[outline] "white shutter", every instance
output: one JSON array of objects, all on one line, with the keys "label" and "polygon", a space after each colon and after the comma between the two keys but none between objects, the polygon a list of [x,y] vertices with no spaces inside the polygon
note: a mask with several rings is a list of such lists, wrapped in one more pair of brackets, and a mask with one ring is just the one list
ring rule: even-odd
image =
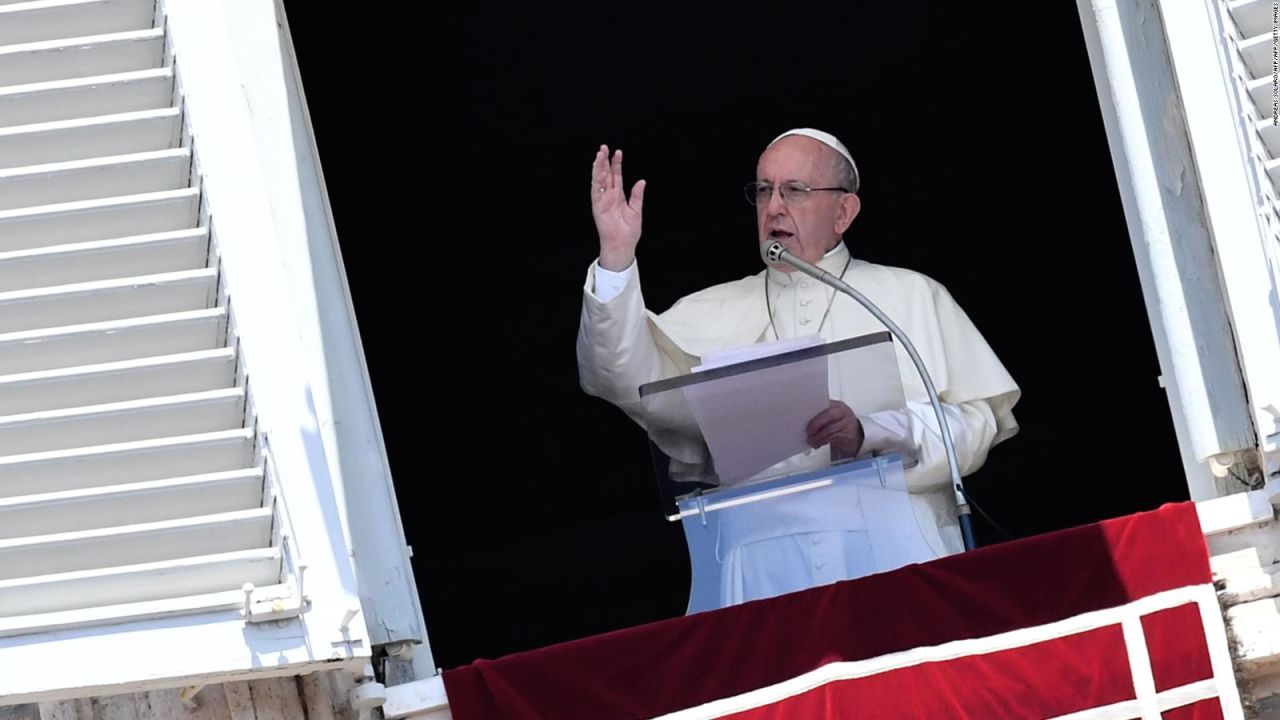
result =
[{"label": "white shutter", "polygon": [[301,580],[290,564],[287,530],[255,423],[230,311],[193,166],[193,150],[181,131],[181,106],[153,0],[50,0],[0,4],[0,636],[244,605],[244,583],[257,587],[255,600],[287,597]]},{"label": "white shutter", "polygon": [[164,45],[164,32],[161,27],[78,38],[73,45],[61,39],[12,44],[0,50],[0,77],[5,78],[6,84],[12,85],[62,80],[161,67]]},{"label": "white shutter", "polygon": [[[1266,194],[1273,222],[1276,218],[1275,202],[1278,190],[1276,182],[1280,177],[1280,128],[1272,121],[1273,71],[1272,4],[1270,0],[1238,0],[1234,2],[1212,0],[1216,5],[1222,22],[1223,46],[1226,52],[1227,67],[1234,85],[1233,92],[1240,100],[1240,116],[1250,131],[1245,133],[1246,147],[1253,162],[1253,177],[1259,181],[1255,189]],[[1280,225],[1272,222],[1272,242],[1280,241]]]},{"label": "white shutter", "polygon": [[[1239,409],[1220,401],[1200,410],[1195,420],[1236,423],[1247,419],[1255,432],[1253,447],[1229,450],[1209,459],[1219,474],[1216,485],[1192,484],[1192,497],[1206,498],[1198,507],[1231,637],[1237,672],[1250,680],[1245,690],[1263,715],[1280,707],[1280,609],[1278,581],[1280,530],[1275,518],[1280,495],[1280,311],[1275,290],[1280,280],[1280,219],[1276,205],[1280,175],[1280,129],[1273,119],[1274,7],[1272,0],[1078,0],[1127,213],[1138,207],[1142,223],[1131,223],[1131,231],[1156,244],[1172,245],[1207,232],[1212,252],[1203,262],[1166,264],[1156,270],[1139,254],[1139,268],[1188,289],[1182,308],[1201,315],[1225,311],[1232,333],[1227,337],[1199,331],[1190,350],[1161,360],[1165,374],[1175,371],[1192,379],[1229,371],[1243,381],[1248,403]],[[1176,299],[1172,294],[1159,298],[1166,312]],[[1221,295],[1201,291],[1204,285],[1220,286]],[[1173,228],[1160,227],[1168,217],[1179,221]],[[1213,358],[1226,347],[1234,356]],[[1144,186],[1157,191],[1138,199]]]},{"label": "white shutter", "polygon": [[[365,377],[311,374],[314,352],[300,339],[295,304],[315,301],[280,282],[294,249],[278,236],[271,215],[289,201],[269,200],[249,96],[260,90],[265,45],[246,46],[246,38],[279,32],[271,2],[178,2],[170,15],[154,0],[0,0],[0,697],[6,703],[52,700],[334,669],[364,673],[373,650],[352,560],[346,501],[315,399]],[[315,158],[284,149],[269,161],[288,168]],[[394,514],[365,512],[366,527],[397,522]],[[396,639],[418,637],[396,625]],[[264,91],[284,98],[284,84]],[[388,602],[370,586],[373,601]]]},{"label": "white shutter", "polygon": [[[1274,303],[1275,286],[1280,279],[1280,127],[1273,118],[1274,6],[1270,0],[1205,0],[1204,15],[1174,4],[1170,40],[1189,121],[1188,130],[1208,200],[1209,216],[1235,333],[1235,339],[1259,437],[1262,475],[1273,478],[1280,470],[1280,378],[1273,370],[1280,361],[1280,310]],[[1217,67],[1195,70],[1206,65],[1207,54],[1197,54],[1204,37],[1217,49]]]},{"label": "white shutter", "polygon": [[[1280,179],[1280,128],[1272,119],[1273,4],[1268,0],[1155,0],[1154,4],[1131,0],[1078,0],[1115,162],[1157,342],[1166,388],[1170,389],[1193,498],[1204,499],[1243,488],[1280,472],[1280,333],[1280,308],[1275,301],[1275,288],[1280,281],[1280,219],[1276,179]],[[1194,333],[1163,342],[1186,326]],[[1161,328],[1159,320],[1170,318],[1180,323]],[[1243,402],[1237,402],[1233,383],[1243,391]],[[1147,244],[1158,261],[1143,257]],[[1219,332],[1219,316],[1229,325]],[[1211,468],[1218,481],[1205,476]]]},{"label": "white shutter", "polygon": [[[1280,504],[1280,486],[1275,479],[1280,463],[1280,419],[1275,415],[1280,389],[1275,380],[1279,310],[1274,307],[1275,285],[1280,280],[1280,127],[1274,120],[1275,9],[1271,0],[1208,0],[1220,34],[1225,70],[1242,134],[1248,192],[1256,212],[1262,243],[1245,234],[1219,242],[1249,242],[1255,254],[1242,261],[1262,276],[1247,275],[1223,261],[1229,287],[1256,288],[1252,298],[1237,299],[1233,312],[1244,366],[1254,406],[1266,409],[1257,415],[1268,487],[1247,497],[1254,514],[1237,511],[1240,518],[1232,532],[1209,538],[1215,578],[1224,583],[1223,597],[1228,625],[1237,643],[1238,665],[1251,678],[1252,696],[1258,708],[1274,711],[1280,706],[1280,675],[1277,671],[1280,648],[1276,641],[1280,623],[1280,554],[1280,530],[1275,521],[1275,505]],[[1226,508],[1230,502],[1241,508],[1246,499],[1234,495],[1215,502]]]}]

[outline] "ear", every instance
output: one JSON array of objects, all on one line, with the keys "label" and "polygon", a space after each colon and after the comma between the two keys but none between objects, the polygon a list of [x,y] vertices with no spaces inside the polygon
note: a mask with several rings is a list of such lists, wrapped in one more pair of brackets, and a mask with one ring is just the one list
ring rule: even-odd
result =
[{"label": "ear", "polygon": [[861,205],[860,198],[855,194],[845,194],[841,196],[840,205],[836,218],[834,229],[837,235],[842,235],[849,227],[860,211]]}]

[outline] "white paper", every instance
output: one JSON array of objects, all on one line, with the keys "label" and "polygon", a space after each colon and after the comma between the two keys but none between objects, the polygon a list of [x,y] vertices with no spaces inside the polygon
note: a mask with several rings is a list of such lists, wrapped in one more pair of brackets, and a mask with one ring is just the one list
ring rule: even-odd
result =
[{"label": "white paper", "polygon": [[[747,479],[783,460],[809,450],[806,428],[810,420],[829,406],[828,357],[822,356],[685,387],[684,393],[709,449],[722,485],[732,485]],[[814,335],[759,344],[708,354],[696,371],[754,360],[821,344],[820,337]]]},{"label": "white paper", "polygon": [[702,364],[693,368],[695,372],[754,360],[821,345],[823,341],[818,334],[783,339],[705,353],[701,358]]}]

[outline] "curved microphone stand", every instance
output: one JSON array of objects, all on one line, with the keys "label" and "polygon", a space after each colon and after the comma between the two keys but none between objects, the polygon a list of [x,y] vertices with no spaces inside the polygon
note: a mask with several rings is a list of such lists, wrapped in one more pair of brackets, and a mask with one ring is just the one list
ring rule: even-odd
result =
[{"label": "curved microphone stand", "polygon": [[925,386],[938,422],[950,471],[957,508],[957,514],[965,550],[971,550],[976,547],[969,507],[965,495],[951,433],[934,384],[915,347],[903,331],[885,314],[861,293],[834,275],[788,252],[780,242],[775,241],[761,247],[761,254],[766,263],[784,263],[850,296],[868,310],[902,343],[916,368]]}]

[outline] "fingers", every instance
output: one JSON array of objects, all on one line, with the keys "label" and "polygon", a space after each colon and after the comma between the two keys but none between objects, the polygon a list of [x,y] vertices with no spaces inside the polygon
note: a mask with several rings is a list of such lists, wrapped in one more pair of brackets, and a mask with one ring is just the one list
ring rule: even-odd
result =
[{"label": "fingers", "polygon": [[813,436],[836,419],[835,411],[831,409],[827,409],[812,418],[806,427],[806,433],[811,437]]},{"label": "fingers", "polygon": [[639,215],[642,213],[643,207],[644,195],[646,184],[646,180],[639,180],[633,188],[629,204],[633,211]]},{"label": "fingers", "polygon": [[839,420],[852,418],[853,414],[848,405],[840,401],[832,400],[828,408],[822,411],[817,415],[808,423],[807,428],[808,433],[812,434],[823,427]]},{"label": "fingers", "polygon": [[[591,193],[593,204],[597,205],[604,201],[613,199],[615,191],[621,193],[624,189],[622,174],[623,152],[619,149],[614,150],[611,157],[607,144],[602,144],[597,150],[592,165]],[[623,196],[618,198],[637,214],[642,214],[646,183],[643,179],[634,185],[629,201]]]},{"label": "fingers", "polygon": [[593,191],[598,192],[600,188],[604,188],[606,192],[622,187],[622,177],[621,173],[622,153],[620,149],[614,151],[612,158],[610,158],[608,146],[602,143],[595,156],[592,167],[592,179]]},{"label": "fingers", "polygon": [[815,423],[811,421],[807,434],[807,440],[811,446],[817,448],[829,442],[832,438],[852,429],[852,424],[848,418],[837,417]]},{"label": "fingers", "polygon": [[608,151],[607,146],[602,144],[597,150],[592,165],[592,182],[598,185],[602,183],[607,170],[607,164],[606,160]]},{"label": "fingers", "polygon": [[613,160],[609,167],[609,179],[608,190],[622,190],[622,150],[613,150]]},{"label": "fingers", "polygon": [[810,434],[807,438],[809,445],[814,448],[818,448],[831,442],[835,439],[851,432],[853,428],[839,423],[834,423],[823,427]]},{"label": "fingers", "polygon": [[602,144],[598,149],[596,153],[592,164],[591,187],[591,191],[593,199],[602,194],[600,188],[607,188],[607,185],[610,173],[608,163],[608,146]]},{"label": "fingers", "polygon": [[812,447],[817,448],[830,442],[832,438],[847,433],[851,433],[856,430],[856,418],[853,412],[845,403],[833,400],[828,408],[817,415],[809,422],[806,428],[807,440]]},{"label": "fingers", "polygon": [[806,438],[809,446],[816,449],[828,444],[844,446],[847,441],[854,441],[859,437],[856,423],[851,422],[847,423],[839,422],[830,424],[819,429]]}]

